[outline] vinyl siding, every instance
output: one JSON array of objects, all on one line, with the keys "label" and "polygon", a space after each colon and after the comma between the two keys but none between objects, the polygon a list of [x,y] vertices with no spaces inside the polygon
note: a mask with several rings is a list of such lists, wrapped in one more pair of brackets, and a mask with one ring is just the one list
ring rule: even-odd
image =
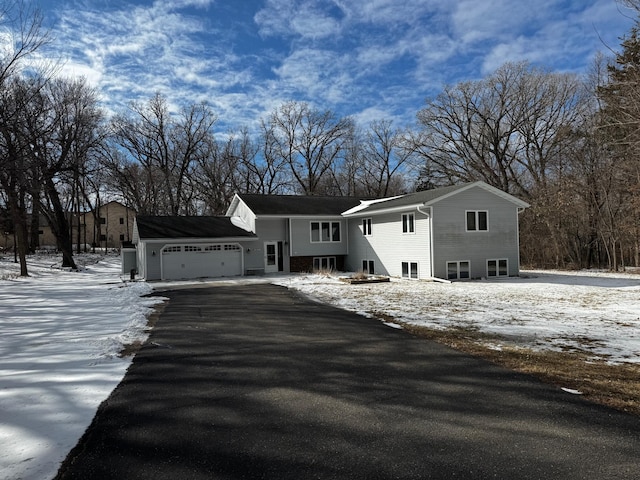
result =
[{"label": "vinyl siding", "polygon": [[[362,269],[362,260],[375,260],[375,273],[380,274],[400,277],[402,273],[402,262],[413,262],[418,263],[418,277],[424,279],[431,277],[430,252],[430,221],[428,217],[415,210],[408,210],[405,212],[377,215],[372,216],[371,236],[364,236],[362,230],[362,218],[355,218],[349,219],[349,232],[350,248],[347,260],[348,269],[355,271]],[[402,230],[402,213],[414,213],[415,232],[405,234]]]},{"label": "vinyl siding", "polygon": [[[508,259],[509,275],[519,275],[518,226],[518,217],[517,208],[514,204],[479,187],[474,187],[435,203],[433,209],[434,277],[447,278],[446,265],[448,261],[470,261],[471,278],[487,277],[487,259]],[[488,231],[466,231],[466,214],[468,210],[488,212]]]},{"label": "vinyl siding", "polygon": [[[249,250],[245,256],[245,270],[265,268],[264,249],[264,242],[288,242],[288,237],[287,220],[282,218],[270,219],[261,219],[257,218],[254,223],[259,240],[255,242],[247,243]],[[289,272],[289,258],[286,246],[283,250],[284,257],[283,262],[283,271]]]},{"label": "vinyl siding", "polygon": [[[291,256],[321,256],[344,255],[348,254],[348,237],[345,219],[333,217],[329,218],[297,218],[291,219],[291,244],[290,246]],[[311,221],[318,221],[341,222],[340,233],[341,242],[311,242]]]}]

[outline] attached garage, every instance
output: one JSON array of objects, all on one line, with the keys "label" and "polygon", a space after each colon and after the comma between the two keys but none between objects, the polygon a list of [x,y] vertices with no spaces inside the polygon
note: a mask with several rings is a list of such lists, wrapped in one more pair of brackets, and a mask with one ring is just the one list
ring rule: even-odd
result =
[{"label": "attached garage", "polygon": [[162,278],[166,280],[193,278],[239,276],[243,274],[243,249],[239,244],[229,243],[219,244],[186,244],[165,246],[161,251]]},{"label": "attached garage", "polygon": [[136,249],[136,258],[138,274],[147,280],[171,280],[239,276],[244,274],[244,253],[258,238],[241,223],[229,217],[173,217],[139,216],[135,220],[133,238]]}]

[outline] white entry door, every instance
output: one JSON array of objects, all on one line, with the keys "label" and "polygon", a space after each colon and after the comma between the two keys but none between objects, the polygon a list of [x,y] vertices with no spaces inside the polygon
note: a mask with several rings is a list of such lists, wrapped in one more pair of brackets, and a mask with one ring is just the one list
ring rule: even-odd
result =
[{"label": "white entry door", "polygon": [[264,247],[265,273],[273,273],[278,272],[278,266],[279,262],[278,253],[277,242],[265,242]]}]

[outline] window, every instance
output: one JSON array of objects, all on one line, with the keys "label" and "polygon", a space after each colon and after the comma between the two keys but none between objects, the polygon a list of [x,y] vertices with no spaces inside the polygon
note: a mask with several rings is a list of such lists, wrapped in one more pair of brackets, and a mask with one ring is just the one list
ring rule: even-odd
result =
[{"label": "window", "polygon": [[185,245],[184,250],[186,252],[197,252],[201,251],[201,248],[197,246],[191,245]]},{"label": "window", "polygon": [[402,217],[402,229],[403,233],[415,233],[414,216],[413,212],[408,214],[403,214]]},{"label": "window", "polygon": [[313,266],[314,270],[336,270],[336,257],[313,257]]},{"label": "window", "polygon": [[311,222],[311,242],[315,243],[322,242],[341,242],[340,229],[340,222]]},{"label": "window", "polygon": [[470,261],[454,261],[452,262],[447,262],[447,279],[451,280],[456,279],[466,279],[470,278]]},{"label": "window", "polygon": [[402,262],[402,277],[407,278],[418,279],[418,262]]},{"label": "window", "polygon": [[165,247],[165,250],[164,248],[163,253],[179,252],[183,251],[182,250],[181,246],[171,246],[169,247]]},{"label": "window", "polygon": [[119,237],[120,241],[124,241],[125,237],[125,235],[124,234],[120,234]]},{"label": "window", "polygon": [[221,249],[221,245],[208,245],[204,247],[204,251],[206,252],[213,251],[220,251]]},{"label": "window", "polygon": [[99,223],[102,225],[106,224],[106,218],[104,217],[99,217]]},{"label": "window", "polygon": [[100,241],[106,241],[106,235],[102,234],[101,236],[100,234]]},{"label": "window", "polygon": [[362,263],[362,271],[365,273],[370,274],[374,274],[375,272],[374,265],[374,261],[372,260],[363,260]]},{"label": "window", "polygon": [[488,211],[466,211],[466,231],[488,231]]},{"label": "window", "polygon": [[507,259],[498,259],[494,260],[487,260],[487,277],[493,277],[508,276],[508,263]]},{"label": "window", "polygon": [[369,236],[373,233],[371,233],[372,229],[372,219],[370,218],[364,218],[362,222],[362,227],[363,235],[365,236]]},{"label": "window", "polygon": [[224,246],[224,250],[227,251],[237,251],[241,250],[241,247],[239,245],[235,244],[227,244],[225,245]]},{"label": "window", "polygon": [[119,218],[119,223],[120,225],[124,225],[124,218],[122,217]]}]

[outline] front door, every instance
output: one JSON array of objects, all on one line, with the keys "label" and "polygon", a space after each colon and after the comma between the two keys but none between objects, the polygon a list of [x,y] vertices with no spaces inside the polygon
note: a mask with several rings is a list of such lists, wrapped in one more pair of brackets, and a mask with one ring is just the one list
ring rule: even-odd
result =
[{"label": "front door", "polygon": [[277,242],[265,242],[265,273],[273,273],[278,272],[278,253]]}]

